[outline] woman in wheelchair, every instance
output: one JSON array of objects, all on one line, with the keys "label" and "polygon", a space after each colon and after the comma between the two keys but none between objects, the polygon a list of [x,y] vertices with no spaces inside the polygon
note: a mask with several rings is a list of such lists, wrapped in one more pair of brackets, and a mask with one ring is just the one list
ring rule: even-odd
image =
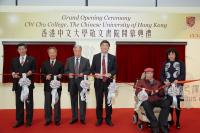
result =
[{"label": "woman in wheelchair", "polygon": [[[144,70],[145,76],[145,78],[138,81],[136,87],[136,93],[135,91],[136,96],[139,96],[143,89],[144,92],[148,94],[148,100],[143,101],[141,105],[144,108],[145,112],[146,115],[150,122],[151,128],[153,133],[159,133],[159,127],[163,133],[168,133],[168,118],[170,107],[171,101],[165,97],[165,94],[163,89],[160,89],[161,85],[161,83],[153,78],[154,70],[153,68],[147,68]],[[160,107],[161,109],[158,119],[156,117],[153,111],[154,107]],[[141,99],[139,97],[137,98]]]},{"label": "woman in wheelchair", "polygon": [[[174,48],[168,49],[166,53],[166,61],[163,65],[161,69],[161,82],[166,85],[168,85],[172,83],[175,83],[175,85],[178,80],[185,80],[185,64],[179,60],[178,56],[178,52]],[[177,108],[175,109],[176,111],[176,128],[179,129],[180,127],[180,101],[183,101],[183,84],[177,84],[178,89],[179,87],[179,91],[180,93],[176,96],[177,98]],[[171,108],[170,111],[172,118],[172,120],[168,123],[171,125],[175,124],[174,123],[173,116],[173,112],[174,108]],[[166,93],[168,96],[168,97],[172,99],[172,97],[168,95],[167,90],[170,88],[166,87]]]}]

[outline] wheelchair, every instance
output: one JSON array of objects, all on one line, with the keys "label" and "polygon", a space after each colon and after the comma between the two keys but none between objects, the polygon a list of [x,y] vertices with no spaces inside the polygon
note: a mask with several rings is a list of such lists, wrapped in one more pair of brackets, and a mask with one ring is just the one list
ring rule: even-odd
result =
[{"label": "wheelchair", "polygon": [[[145,113],[145,111],[141,105],[138,110],[134,111],[134,116],[133,114],[132,120],[133,124],[137,124],[138,129],[142,130],[145,126],[150,128],[150,122],[147,117]],[[155,107],[154,110],[153,110],[156,117],[158,119],[161,109],[160,107]],[[169,114],[168,118],[168,122],[171,121],[172,118],[170,114]],[[170,127],[169,123],[168,125],[168,129]],[[138,99],[136,98],[135,98],[136,100]]]},{"label": "wheelchair", "polygon": [[[145,126],[151,128],[150,126],[150,122],[147,117],[145,113],[145,111],[141,105],[136,111],[135,110],[132,118],[132,120],[133,124],[137,124],[137,126],[141,131]],[[161,109],[160,107],[155,107],[154,110],[153,110],[156,117],[158,119]],[[138,103],[138,99],[135,95],[134,100],[135,98],[135,105],[139,104]],[[168,123],[172,120],[171,114],[169,114],[168,119]],[[141,78],[142,79],[144,79],[145,76],[144,73],[142,73]],[[168,124],[168,128],[170,128],[170,125]],[[138,81],[137,79],[136,83],[136,85]],[[136,109],[136,106],[135,107]]]}]

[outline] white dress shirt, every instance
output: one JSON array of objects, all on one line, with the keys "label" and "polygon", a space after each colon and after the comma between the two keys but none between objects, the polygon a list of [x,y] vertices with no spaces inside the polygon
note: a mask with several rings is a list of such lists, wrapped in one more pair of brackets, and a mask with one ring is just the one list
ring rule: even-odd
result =
[{"label": "white dress shirt", "polygon": [[20,56],[19,60],[21,65],[22,62],[25,62],[27,55],[23,55],[25,56]]},{"label": "white dress shirt", "polygon": [[74,66],[76,66],[76,59],[78,59],[78,62],[80,66],[80,61],[81,57],[76,57],[74,58],[75,62],[74,60]]},{"label": "white dress shirt", "polygon": [[56,59],[52,60],[50,58],[50,66],[53,60],[53,67],[56,61]]}]

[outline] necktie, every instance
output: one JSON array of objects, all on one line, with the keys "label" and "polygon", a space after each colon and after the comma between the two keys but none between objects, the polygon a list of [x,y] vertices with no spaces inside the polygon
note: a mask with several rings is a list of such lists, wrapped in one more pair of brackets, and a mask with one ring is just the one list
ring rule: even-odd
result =
[{"label": "necktie", "polygon": [[[80,59],[76,58],[75,69],[75,74],[79,74],[79,60]],[[75,76],[76,79],[78,76]]]},{"label": "necktie", "polygon": [[51,64],[50,64],[52,68],[54,65],[54,61],[51,61]]},{"label": "necktie", "polygon": [[[106,66],[105,59],[105,55],[103,55],[102,64],[102,74],[105,75],[106,73]],[[106,77],[104,75],[103,77],[103,82],[107,81],[106,80]]]},{"label": "necktie", "polygon": [[24,63],[24,56],[22,56],[21,59],[21,63],[20,63],[23,67]]}]

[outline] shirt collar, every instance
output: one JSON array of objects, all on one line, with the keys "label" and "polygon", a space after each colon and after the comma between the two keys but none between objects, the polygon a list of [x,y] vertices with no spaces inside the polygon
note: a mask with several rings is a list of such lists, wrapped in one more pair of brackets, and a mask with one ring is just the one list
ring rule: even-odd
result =
[{"label": "shirt collar", "polygon": [[20,56],[20,59],[22,59],[22,57],[24,57],[24,61],[26,59],[27,55],[26,54],[23,56]]},{"label": "shirt collar", "polygon": [[54,61],[55,64],[56,60],[57,59],[52,60],[51,58],[50,61],[50,62]]},{"label": "shirt collar", "polygon": [[108,54],[109,53],[101,53],[101,56],[105,55],[106,58]]},{"label": "shirt collar", "polygon": [[26,57],[27,55],[26,54],[23,56],[20,55],[20,57]]},{"label": "shirt collar", "polygon": [[75,55],[75,61],[76,59],[80,60],[81,57],[76,57]]}]

